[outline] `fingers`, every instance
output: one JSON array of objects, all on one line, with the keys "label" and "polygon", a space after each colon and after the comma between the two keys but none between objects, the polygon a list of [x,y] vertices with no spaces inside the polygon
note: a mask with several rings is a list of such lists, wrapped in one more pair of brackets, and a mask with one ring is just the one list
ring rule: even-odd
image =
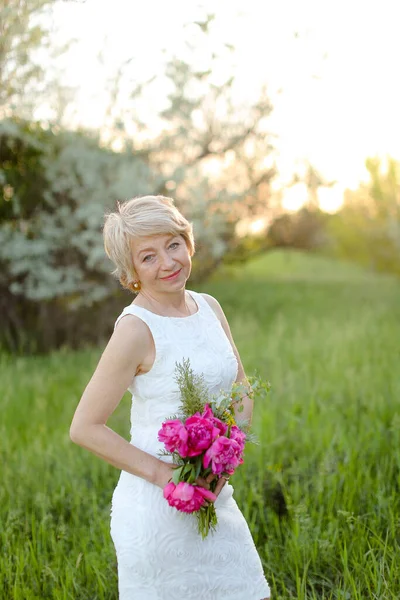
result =
[{"label": "fingers", "polygon": [[203,477],[198,477],[195,482],[196,484],[207,489],[210,489],[210,486],[208,482],[208,477],[207,479],[201,478]]},{"label": "fingers", "polygon": [[200,477],[199,476],[196,480],[196,484],[201,485],[201,486],[207,488],[205,489],[210,489],[210,485],[209,485],[216,477],[217,479],[217,475],[210,473],[206,478]]},{"label": "fingers", "polygon": [[218,496],[222,489],[225,485],[227,483],[228,479],[224,477],[220,477],[217,483],[216,488],[214,492],[216,496],[217,495]]},{"label": "fingers", "polygon": [[197,478],[195,483],[198,485],[207,489],[210,489],[210,484],[213,480],[217,478],[218,479],[214,492],[214,493],[217,497],[228,480],[228,478],[224,477],[218,477],[218,476],[214,474],[210,474],[207,478],[199,477]]},{"label": "fingers", "polygon": [[214,492],[216,496],[218,496],[224,486],[225,482],[223,479],[220,479],[217,483],[216,487]]}]

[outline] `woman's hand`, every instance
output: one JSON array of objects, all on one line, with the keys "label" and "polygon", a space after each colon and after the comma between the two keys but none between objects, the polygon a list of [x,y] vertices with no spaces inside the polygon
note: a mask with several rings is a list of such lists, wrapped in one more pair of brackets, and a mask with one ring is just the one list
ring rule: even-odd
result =
[{"label": "woman's hand", "polygon": [[215,489],[216,490],[212,490],[217,497],[228,480],[228,477],[217,477],[217,475],[211,473],[207,478],[198,477],[195,483],[198,485],[207,489],[211,489],[210,486],[211,482],[218,479]]},{"label": "woman's hand", "polygon": [[169,483],[172,481],[173,474],[175,469],[178,465],[171,463],[167,463],[160,460],[160,466],[159,466],[156,480],[153,482],[162,489]]},{"label": "woman's hand", "polygon": [[[169,483],[172,481],[172,477],[175,469],[178,465],[171,463],[167,463],[163,461],[160,461],[160,466],[157,479],[155,482],[156,485],[162,489]],[[215,489],[213,491],[216,496],[218,496],[228,479],[229,478],[223,477],[218,478],[217,475],[211,473],[207,478],[199,477],[196,479],[195,484],[206,489],[211,489],[210,485],[213,480],[218,479]]]},{"label": "woman's hand", "polygon": [[229,478],[225,477],[220,477],[217,483],[216,488],[214,492],[216,496],[218,496],[227,482],[228,482]]}]

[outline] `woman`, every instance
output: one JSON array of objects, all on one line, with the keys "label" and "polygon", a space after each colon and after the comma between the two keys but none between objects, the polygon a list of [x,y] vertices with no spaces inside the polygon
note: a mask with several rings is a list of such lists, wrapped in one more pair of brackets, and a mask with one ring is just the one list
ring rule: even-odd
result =
[{"label": "woman", "polygon": [[[255,546],[246,522],[234,499],[232,486],[221,478],[217,485],[215,506],[218,519],[217,531],[211,533],[203,540],[197,531],[195,515],[182,513],[169,506],[163,495],[163,489],[172,478],[173,466],[170,457],[157,458],[162,445],[156,437],[163,421],[178,411],[179,389],[174,378],[175,364],[188,357],[194,371],[203,374],[211,395],[230,387],[234,381],[247,381],[222,308],[212,296],[186,290],[185,286],[191,272],[191,258],[195,252],[192,226],[174,206],[173,200],[160,196],[144,196],[117,205],[119,210],[107,215],[103,232],[106,253],[116,266],[114,273],[123,286],[137,295],[117,318],[113,332],[96,369],[81,398],[71,425],[71,439],[120,469],[121,474],[112,499],[111,534],[117,553],[119,600],[268,600],[270,593]],[[132,392],[131,425],[131,442],[126,441],[105,425],[127,389]],[[252,401],[245,395],[241,417],[251,419]],[[208,488],[210,480],[197,479],[197,484]]]}]

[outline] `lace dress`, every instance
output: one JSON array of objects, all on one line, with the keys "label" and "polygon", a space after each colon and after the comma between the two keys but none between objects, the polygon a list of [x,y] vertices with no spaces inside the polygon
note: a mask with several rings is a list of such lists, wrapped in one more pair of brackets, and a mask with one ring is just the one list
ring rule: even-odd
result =
[{"label": "lace dress", "polygon": [[[168,505],[161,488],[125,471],[121,471],[120,478],[113,494],[111,514],[111,535],[117,553],[119,596],[120,600],[259,600],[269,597],[270,593],[260,559],[247,524],[233,497],[234,490],[231,484],[225,484],[215,503],[218,520],[217,531],[211,532],[204,541],[197,531],[197,521],[194,515],[180,512]],[[229,389],[236,378],[238,365],[230,343],[217,317],[205,299],[197,292],[189,291],[199,311],[187,317],[165,317],[134,305],[126,306],[114,325],[127,314],[136,315],[148,325],[155,343],[156,359],[150,371],[134,378],[129,390],[132,394],[131,421],[131,444],[155,456],[164,446],[156,437],[162,422],[176,412],[179,404],[179,389],[174,379],[175,362],[188,357],[194,372],[203,373],[211,395],[222,389]],[[171,457],[162,457],[169,463]]]}]

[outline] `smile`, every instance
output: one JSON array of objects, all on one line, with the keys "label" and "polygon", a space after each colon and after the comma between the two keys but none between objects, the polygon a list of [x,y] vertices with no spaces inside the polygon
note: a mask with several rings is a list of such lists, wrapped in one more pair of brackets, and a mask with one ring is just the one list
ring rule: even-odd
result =
[{"label": "smile", "polygon": [[178,276],[181,271],[181,269],[178,270],[178,271],[174,273],[169,276],[161,278],[163,280],[170,280],[174,279]]}]

